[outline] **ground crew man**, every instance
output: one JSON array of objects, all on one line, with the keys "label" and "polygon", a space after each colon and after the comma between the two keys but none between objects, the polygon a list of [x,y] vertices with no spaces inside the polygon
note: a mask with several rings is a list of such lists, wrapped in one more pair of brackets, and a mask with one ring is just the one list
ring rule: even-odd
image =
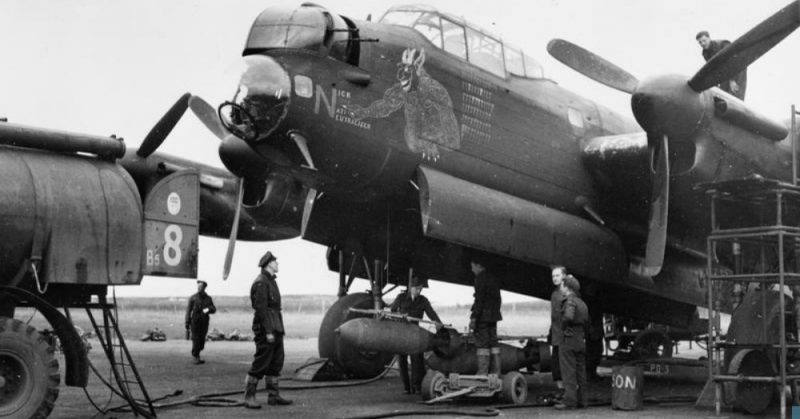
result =
[{"label": "ground crew man", "polygon": [[207,285],[206,281],[198,280],[197,285],[198,292],[190,297],[188,303],[185,318],[185,327],[188,336],[191,336],[192,343],[191,356],[192,354],[194,364],[202,364],[206,362],[200,358],[200,353],[204,348],[209,326],[210,315],[215,313],[216,309],[211,298],[205,291]]},{"label": "ground crew man", "polygon": [[[407,315],[407,316],[421,319],[426,314],[430,320],[441,323],[440,319],[437,314],[433,309],[428,299],[420,294],[425,283],[416,275],[411,278],[407,292],[401,292],[390,306],[390,311]],[[398,354],[398,360],[401,378],[403,382],[405,392],[408,394],[420,393],[421,384],[425,373],[425,368],[424,353],[410,355],[404,354]],[[409,355],[411,359],[411,376],[409,381],[408,361]]]},{"label": "ground crew man", "polygon": [[[701,31],[696,34],[696,39],[702,50],[702,54],[705,60],[707,61],[732,43],[727,40],[711,40],[708,31]],[[732,79],[721,83],[718,87],[730,94],[744,101],[747,84],[747,70],[745,69],[738,74]]]},{"label": "ground crew man", "polygon": [[246,383],[244,395],[244,403],[247,408],[256,409],[262,407],[256,400],[257,385],[261,377],[265,377],[269,405],[289,405],[292,401],[282,398],[279,393],[278,379],[284,363],[284,350],[283,341],[284,329],[281,310],[281,296],[276,280],[276,275],[278,271],[278,263],[276,258],[271,252],[267,252],[259,261],[261,271],[252,284],[250,293],[251,303],[254,313],[252,328],[255,336],[256,352],[250,369],[246,377]]},{"label": "ground crew man", "polygon": [[564,388],[561,371],[559,363],[559,346],[563,340],[563,335],[561,327],[561,308],[565,297],[561,290],[561,286],[564,278],[567,274],[566,267],[558,265],[553,267],[551,273],[552,282],[555,288],[551,295],[551,325],[549,333],[550,342],[552,346],[551,372],[553,381],[555,382],[559,392],[555,398],[559,401],[563,398]]},{"label": "ground crew man", "polygon": [[564,399],[561,403],[555,404],[555,408],[561,410],[588,406],[588,392],[586,375],[585,342],[585,332],[589,325],[588,309],[585,303],[581,300],[579,292],[580,288],[579,282],[571,275],[567,275],[562,282],[561,289],[565,297],[561,310],[563,340],[559,345],[559,361],[565,389]]},{"label": "ground crew man", "polygon": [[503,319],[500,311],[501,303],[500,284],[498,279],[487,270],[486,262],[482,258],[473,257],[470,263],[472,272],[475,276],[474,281],[474,303],[471,309],[470,330],[474,332],[478,368],[477,375],[501,374],[501,365],[500,350],[497,337],[497,322]]}]

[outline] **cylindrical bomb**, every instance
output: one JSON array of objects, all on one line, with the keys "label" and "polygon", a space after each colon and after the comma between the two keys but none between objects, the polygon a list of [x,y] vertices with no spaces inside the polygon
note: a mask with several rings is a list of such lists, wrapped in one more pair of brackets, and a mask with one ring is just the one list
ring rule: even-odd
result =
[{"label": "cylindrical bomb", "polygon": [[415,324],[403,322],[370,318],[356,318],[343,323],[337,330],[343,341],[364,350],[391,353],[415,354],[424,352],[430,349],[433,341],[433,334]]},{"label": "cylindrical bomb", "polygon": [[[430,368],[444,373],[473,374],[477,371],[477,360],[475,347],[471,344],[466,344],[462,346],[463,350],[459,351],[448,358],[440,357],[435,351],[432,356],[428,358],[428,364]],[[521,348],[502,343],[498,345],[501,350],[501,370],[503,373],[538,364],[540,360],[540,346],[537,341],[535,344]],[[549,348],[545,348],[549,352]]]}]

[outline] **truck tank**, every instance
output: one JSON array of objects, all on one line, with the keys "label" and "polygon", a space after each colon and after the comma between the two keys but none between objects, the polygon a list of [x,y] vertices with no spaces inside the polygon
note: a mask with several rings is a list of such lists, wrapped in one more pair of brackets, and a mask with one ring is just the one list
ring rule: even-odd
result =
[{"label": "truck tank", "polygon": [[0,217],[0,267],[0,285],[19,286],[28,265],[27,261],[36,262],[36,275],[28,275],[33,281],[37,275],[42,286],[53,283],[100,285],[138,284],[141,280],[142,252],[130,249],[142,249],[142,227],[143,217],[142,202],[133,180],[120,165],[91,156],[78,156],[17,147],[0,146]]}]

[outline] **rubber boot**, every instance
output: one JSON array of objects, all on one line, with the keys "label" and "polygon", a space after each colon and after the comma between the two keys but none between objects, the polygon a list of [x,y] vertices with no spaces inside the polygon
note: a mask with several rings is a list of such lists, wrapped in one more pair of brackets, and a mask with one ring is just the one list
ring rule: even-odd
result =
[{"label": "rubber boot", "polygon": [[478,369],[475,375],[488,375],[489,371],[490,357],[490,350],[487,348],[479,348],[476,350],[477,360]]},{"label": "rubber boot", "polygon": [[291,400],[285,399],[280,396],[279,391],[278,383],[279,383],[278,377],[274,376],[265,377],[266,382],[266,386],[268,394],[268,405],[289,405],[293,403]]},{"label": "rubber boot", "polygon": [[491,357],[491,361],[490,365],[489,374],[500,375],[501,373],[501,362],[500,347],[493,347],[490,349]]},{"label": "rubber boot", "polygon": [[257,384],[258,386],[259,379],[247,374],[246,376],[245,385],[244,400],[243,402],[245,407],[251,409],[260,409],[261,406],[256,400]]}]

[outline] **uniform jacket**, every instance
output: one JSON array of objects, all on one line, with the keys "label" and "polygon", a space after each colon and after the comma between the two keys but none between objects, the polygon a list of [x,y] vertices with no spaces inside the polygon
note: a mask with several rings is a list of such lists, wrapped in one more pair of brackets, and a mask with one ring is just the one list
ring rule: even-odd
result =
[{"label": "uniform jacket", "polygon": [[281,309],[281,297],[279,289],[274,275],[264,271],[257,276],[252,285],[250,291],[251,305],[254,311],[253,330],[255,331],[262,327],[266,334],[283,334],[284,332]]},{"label": "uniform jacket", "polygon": [[484,271],[475,276],[474,285],[474,303],[471,310],[471,318],[478,322],[496,322],[502,320],[502,316],[500,310],[501,304],[500,285],[498,280],[490,273],[486,269]]},{"label": "uniform jacket", "polygon": [[551,343],[554,347],[560,345],[563,341],[563,337],[561,313],[563,303],[565,299],[563,294],[557,286],[551,296],[551,324],[550,333]]},{"label": "uniform jacket", "polygon": [[406,314],[411,317],[423,318],[423,315],[427,314],[428,318],[436,322],[441,323],[440,319],[432,307],[428,299],[422,295],[417,296],[413,301],[408,292],[401,292],[390,306],[390,310],[394,312]]},{"label": "uniform jacket", "polygon": [[[185,324],[187,328],[194,323],[203,321],[208,322],[210,314],[217,312],[212,299],[206,292],[198,292],[190,297],[188,303],[185,318]],[[207,308],[209,309],[209,313],[203,313],[203,309]]]},{"label": "uniform jacket", "polygon": [[[720,88],[730,94],[743,99],[746,88],[747,80],[747,73],[746,68],[732,79],[738,84],[740,90],[737,94],[733,92],[730,86],[730,81],[724,81],[719,86]],[[731,42],[726,40],[712,40],[708,48],[702,50],[702,54],[705,60],[708,61],[723,49],[731,44]]]},{"label": "uniform jacket", "polygon": [[563,342],[558,346],[573,350],[585,350],[585,339],[586,331],[589,326],[589,319],[588,308],[581,298],[574,294],[565,297],[562,306],[561,315],[563,335]]}]

